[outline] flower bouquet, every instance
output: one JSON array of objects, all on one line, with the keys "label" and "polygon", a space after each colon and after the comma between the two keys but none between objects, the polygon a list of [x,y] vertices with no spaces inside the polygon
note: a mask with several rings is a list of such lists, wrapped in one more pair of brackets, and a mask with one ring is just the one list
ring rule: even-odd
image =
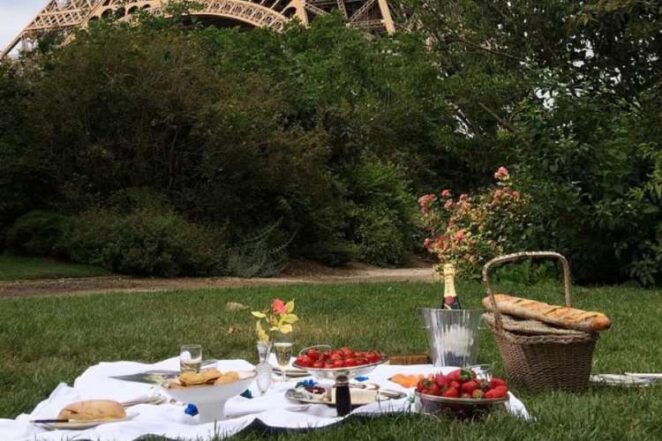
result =
[{"label": "flower bouquet", "polygon": [[436,267],[437,273],[442,273],[444,264],[453,266],[457,273],[479,274],[483,264],[491,258],[517,247],[516,240],[520,238],[527,223],[526,214],[529,198],[517,191],[508,170],[501,166],[494,175],[497,185],[475,195],[464,193],[455,199],[450,189],[444,189],[438,194],[427,194],[420,197],[418,201],[423,223],[430,236],[424,240],[424,248],[437,256],[441,264]]},{"label": "flower bouquet", "polygon": [[259,342],[268,343],[271,339],[270,335],[274,332],[279,332],[282,334],[290,334],[293,330],[293,324],[298,321],[298,316],[294,314],[295,304],[293,299],[286,303],[282,300],[277,298],[272,301],[271,308],[263,311],[252,311],[252,315],[257,318],[256,325],[256,331]]}]

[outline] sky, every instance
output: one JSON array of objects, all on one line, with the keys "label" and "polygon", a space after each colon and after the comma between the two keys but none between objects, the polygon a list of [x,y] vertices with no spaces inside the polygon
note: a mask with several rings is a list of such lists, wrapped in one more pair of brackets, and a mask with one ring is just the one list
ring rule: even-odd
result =
[{"label": "sky", "polygon": [[4,49],[13,39],[34,17],[50,0],[0,0],[0,49]]}]

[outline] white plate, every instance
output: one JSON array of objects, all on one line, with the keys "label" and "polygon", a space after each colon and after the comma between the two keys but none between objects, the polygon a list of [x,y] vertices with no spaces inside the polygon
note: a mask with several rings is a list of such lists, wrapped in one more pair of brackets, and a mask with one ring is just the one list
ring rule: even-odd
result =
[{"label": "white plate", "polygon": [[39,426],[48,430],[83,430],[93,428],[100,425],[127,421],[136,417],[139,413],[133,412],[128,414],[125,418],[108,420],[76,421],[49,423],[38,423]]},{"label": "white plate", "polygon": [[[379,401],[404,398],[406,394],[396,391],[386,390],[380,390],[379,385],[369,384],[357,385],[354,387],[350,387],[351,402],[353,406],[360,406],[373,403]],[[286,393],[286,398],[303,403],[316,404],[335,405],[335,388],[325,388],[324,392],[317,394],[309,392],[303,388],[297,388],[295,389],[289,389]]]},{"label": "white plate", "polygon": [[594,384],[603,385],[615,386],[638,387],[645,387],[653,385],[656,381],[653,379],[648,379],[635,377],[630,375],[610,374],[597,374],[589,376],[589,381]]}]

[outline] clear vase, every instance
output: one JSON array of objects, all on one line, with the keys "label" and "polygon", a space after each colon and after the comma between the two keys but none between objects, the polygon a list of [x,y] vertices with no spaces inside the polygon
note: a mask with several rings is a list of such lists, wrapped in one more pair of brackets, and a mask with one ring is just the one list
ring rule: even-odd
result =
[{"label": "clear vase", "polygon": [[259,361],[256,367],[256,384],[261,396],[264,395],[270,387],[272,383],[273,369],[268,359],[271,351],[271,342],[257,341],[257,348]]}]

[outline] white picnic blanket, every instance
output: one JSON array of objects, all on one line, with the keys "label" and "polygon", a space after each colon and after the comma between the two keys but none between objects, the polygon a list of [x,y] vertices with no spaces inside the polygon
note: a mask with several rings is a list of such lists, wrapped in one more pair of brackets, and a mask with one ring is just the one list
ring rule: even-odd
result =
[{"label": "white picnic blanket", "polygon": [[[111,399],[122,402],[158,392],[158,388],[147,384],[128,382],[111,378],[111,376],[134,374],[150,370],[175,370],[179,368],[178,358],[173,358],[154,364],[144,364],[126,361],[101,363],[87,369],[74,383],[72,387],[62,383],[29,414],[22,414],[14,420],[0,419],[0,441],[49,441],[72,440],[131,441],[148,433],[174,439],[208,439],[214,436],[229,437],[243,430],[256,420],[275,428],[303,429],[324,427],[341,421],[334,408],[323,405],[302,406],[285,398],[285,391],[303,379],[292,380],[285,383],[275,383],[264,396],[260,396],[254,385],[250,387],[254,398],[235,397],[226,404],[226,419],[215,423],[197,424],[197,418],[184,413],[184,404],[138,405],[129,409],[128,414],[138,414],[128,421],[106,424],[82,431],[47,431],[29,422],[35,419],[54,419],[63,407],[72,402],[88,399]],[[416,365],[406,366],[382,365],[369,374],[369,381],[389,389],[411,392],[387,380],[396,373],[424,374],[441,370],[430,365]],[[384,401],[357,408],[352,415],[376,415],[397,412],[406,412],[412,409],[410,400],[404,399]],[[239,370],[250,369],[254,366],[243,360],[218,361],[219,370]],[[511,413],[518,417],[528,419],[529,415],[522,402],[511,394],[508,406]]]}]

